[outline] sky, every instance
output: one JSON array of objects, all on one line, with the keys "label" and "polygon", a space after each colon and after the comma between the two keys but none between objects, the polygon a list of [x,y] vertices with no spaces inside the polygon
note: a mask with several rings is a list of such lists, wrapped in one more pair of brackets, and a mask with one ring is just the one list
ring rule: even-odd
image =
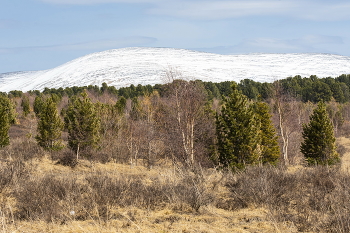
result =
[{"label": "sky", "polygon": [[326,53],[350,56],[350,0],[344,0],[160,0],[0,0],[0,73],[50,69],[85,55],[106,50],[130,47],[162,47],[187,49],[222,54],[273,53]]}]

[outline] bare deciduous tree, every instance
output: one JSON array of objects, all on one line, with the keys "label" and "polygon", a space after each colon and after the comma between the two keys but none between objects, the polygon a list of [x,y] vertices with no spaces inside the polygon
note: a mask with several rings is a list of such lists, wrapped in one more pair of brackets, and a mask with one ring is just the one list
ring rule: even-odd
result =
[{"label": "bare deciduous tree", "polygon": [[167,95],[166,102],[169,120],[169,128],[172,132],[174,136],[171,140],[171,144],[178,143],[177,147],[182,147],[182,153],[178,150],[176,150],[177,157],[178,155],[183,154],[183,159],[188,165],[193,166],[195,161],[196,153],[195,140],[196,142],[196,126],[197,122],[203,114],[205,99],[205,94],[204,89],[200,87],[198,82],[181,80],[181,73],[170,69],[166,74],[166,77],[169,82],[167,86]]}]

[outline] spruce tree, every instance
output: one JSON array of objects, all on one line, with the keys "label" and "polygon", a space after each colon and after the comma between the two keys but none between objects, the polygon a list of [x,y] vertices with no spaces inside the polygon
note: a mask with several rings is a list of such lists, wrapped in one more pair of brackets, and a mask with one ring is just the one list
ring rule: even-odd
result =
[{"label": "spruce tree", "polygon": [[301,151],[304,155],[309,165],[319,164],[324,165],[330,165],[335,163],[339,161],[339,155],[336,151],[335,139],[333,126],[329,117],[327,113],[325,104],[322,102],[320,102],[311,115],[309,124],[304,124],[303,129],[302,136],[304,140],[301,145]]},{"label": "spruce tree", "polygon": [[38,124],[37,128],[38,134],[35,138],[38,143],[38,145],[42,147],[46,150],[53,151],[62,149],[63,145],[61,141],[61,136],[64,126],[63,122],[60,117],[55,103],[52,97],[49,98],[42,104],[40,112],[38,115],[39,121],[38,119]]},{"label": "spruce tree", "polygon": [[116,109],[118,114],[121,115],[124,113],[126,106],[126,100],[123,96],[116,102],[115,107]]},{"label": "spruce tree", "polygon": [[17,115],[15,108],[15,104],[6,96],[0,95],[0,106],[2,106],[5,110],[8,116],[8,120],[10,124],[11,125],[16,123],[16,119]]},{"label": "spruce tree", "polygon": [[277,162],[280,156],[280,150],[277,139],[276,132],[271,120],[271,115],[269,112],[269,106],[265,103],[259,101],[254,103],[254,110],[257,116],[260,121],[260,128],[261,148],[261,153],[260,162],[264,164],[266,163],[270,163],[271,164],[276,165]]},{"label": "spruce tree", "polygon": [[86,92],[83,92],[80,98],[71,98],[68,108],[66,112],[65,121],[66,128],[68,129],[68,142],[69,146],[76,154],[78,160],[80,151],[88,150],[97,147],[100,139],[100,119],[99,119],[94,105],[91,100],[88,96]]},{"label": "spruce tree", "polygon": [[41,111],[43,108],[44,104],[44,100],[42,96],[40,95],[41,96],[36,96],[34,101],[33,108],[34,111],[36,116],[39,117],[39,115]]},{"label": "spruce tree", "polygon": [[9,134],[8,134],[10,126],[9,119],[5,106],[1,105],[0,106],[0,148],[9,145]]},{"label": "spruce tree", "polygon": [[0,148],[6,146],[10,144],[9,131],[11,124],[15,124],[16,122],[16,115],[15,106],[7,96],[0,95]]},{"label": "spruce tree", "polygon": [[9,131],[10,125],[15,123],[16,122],[16,118],[15,107],[12,103],[10,99],[8,97],[0,95],[0,148],[7,146],[10,142],[9,137]]},{"label": "spruce tree", "polygon": [[27,96],[23,96],[21,103],[21,106],[23,111],[23,115],[26,117],[30,112],[30,107],[29,98]]},{"label": "spruce tree", "polygon": [[216,114],[216,128],[217,140],[218,162],[223,167],[228,167],[234,170],[243,168],[248,164],[253,164],[258,162],[260,155],[260,146],[261,141],[260,136],[260,123],[254,113],[253,109],[246,96],[244,96],[237,88],[237,84],[232,84],[232,92],[228,97],[224,99],[224,103],[221,110],[221,114]]}]

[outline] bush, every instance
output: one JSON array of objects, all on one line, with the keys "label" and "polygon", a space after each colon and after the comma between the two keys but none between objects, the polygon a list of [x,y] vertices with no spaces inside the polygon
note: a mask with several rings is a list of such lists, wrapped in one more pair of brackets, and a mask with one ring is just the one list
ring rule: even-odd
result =
[{"label": "bush", "polygon": [[64,166],[68,166],[72,168],[76,167],[78,163],[78,162],[75,155],[70,151],[66,151],[62,153],[62,154],[59,158],[56,164],[59,164]]},{"label": "bush", "polygon": [[321,166],[313,168],[309,168],[293,173],[272,167],[251,167],[240,173],[235,175],[234,178],[227,182],[227,187],[230,189],[232,196],[231,208],[243,208],[249,206],[262,206],[268,208],[275,220],[293,222],[299,231],[332,232],[349,232],[350,226],[350,219],[346,217],[350,215],[350,176],[339,172],[336,168],[331,169]]}]

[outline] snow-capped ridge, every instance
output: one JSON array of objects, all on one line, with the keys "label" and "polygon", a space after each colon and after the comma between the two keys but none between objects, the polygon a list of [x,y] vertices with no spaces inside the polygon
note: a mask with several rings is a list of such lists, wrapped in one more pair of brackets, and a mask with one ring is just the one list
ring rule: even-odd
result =
[{"label": "snow-capped ridge", "polygon": [[120,87],[142,84],[142,85],[163,83],[166,70],[175,69],[187,79],[199,79],[205,81],[219,82],[224,81],[239,81],[243,79],[250,79],[261,82],[270,82],[292,76],[299,75],[306,77],[313,75],[320,77],[336,77],[342,74],[350,74],[350,57],[330,54],[258,54],[224,55],[180,49],[164,48],[143,48],[136,47],[132,48],[115,49],[94,53],[78,58],[52,69],[40,71],[19,72],[0,74],[0,91],[7,92],[14,90],[28,91],[33,90],[42,90],[46,87],[55,88],[74,86],[100,85],[104,82],[111,86]]}]

